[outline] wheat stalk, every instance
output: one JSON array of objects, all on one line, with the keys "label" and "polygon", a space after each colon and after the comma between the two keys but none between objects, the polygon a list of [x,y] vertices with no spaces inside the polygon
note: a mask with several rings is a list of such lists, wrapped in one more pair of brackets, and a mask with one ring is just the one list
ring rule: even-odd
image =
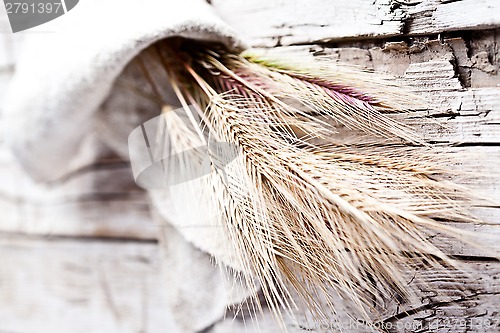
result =
[{"label": "wheat stalk", "polygon": [[[462,239],[471,236],[439,222],[443,220],[473,221],[467,210],[477,199],[466,190],[443,179],[447,157],[428,146],[420,136],[405,125],[392,119],[388,113],[403,112],[422,106],[415,98],[386,81],[374,79],[372,75],[313,62],[276,61],[252,54],[234,55],[221,48],[175,40],[157,47],[155,52],[164,65],[170,81],[189,118],[189,127],[173,114],[167,117],[168,144],[177,152],[186,150],[188,144],[204,145],[210,138],[237,146],[238,157],[226,177],[216,169],[202,184],[203,198],[219,217],[242,265],[247,284],[255,291],[260,287],[268,305],[278,319],[282,319],[282,311],[293,312],[297,306],[294,294],[317,316],[327,316],[327,310],[318,299],[322,298],[330,309],[337,310],[332,291],[355,304],[351,314],[368,322],[380,299],[398,297],[404,299],[414,296],[404,272],[412,259],[427,267],[456,267],[456,263],[429,241],[429,235],[437,231]],[[357,133],[358,142],[346,143],[334,136],[341,125]],[[175,160],[176,170],[190,170],[189,160]],[[187,104],[194,105],[195,115]]]}]

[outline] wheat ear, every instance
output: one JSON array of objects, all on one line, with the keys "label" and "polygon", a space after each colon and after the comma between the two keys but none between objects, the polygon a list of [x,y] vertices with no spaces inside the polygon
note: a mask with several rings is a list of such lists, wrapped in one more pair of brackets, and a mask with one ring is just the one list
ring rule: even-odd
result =
[{"label": "wheat ear", "polygon": [[[193,140],[206,140],[209,136],[237,147],[238,157],[227,178],[216,172],[204,182],[205,199],[218,215],[248,277],[246,282],[256,290],[255,277],[269,306],[279,320],[284,310],[292,313],[297,306],[295,295],[316,315],[327,317],[327,308],[338,309],[333,293],[353,303],[352,315],[369,321],[381,298],[412,298],[414,291],[407,289],[408,277],[403,273],[410,268],[410,258],[426,267],[455,267],[456,263],[429,241],[429,235],[438,231],[463,240],[470,236],[445,224],[441,220],[473,221],[467,210],[476,200],[466,189],[444,180],[447,160],[407,126],[390,117],[390,113],[404,112],[415,105],[413,97],[389,83],[375,79],[369,74],[327,66],[313,61],[299,64],[276,61],[248,54],[236,55],[217,47],[176,40],[168,42],[155,49],[164,65],[170,82],[187,112],[189,103],[195,107],[197,121],[191,120]],[[342,126],[360,134],[358,142],[345,143],[335,135]],[[178,135],[169,142],[181,151],[187,136]],[[172,117],[169,129],[177,122]]]}]

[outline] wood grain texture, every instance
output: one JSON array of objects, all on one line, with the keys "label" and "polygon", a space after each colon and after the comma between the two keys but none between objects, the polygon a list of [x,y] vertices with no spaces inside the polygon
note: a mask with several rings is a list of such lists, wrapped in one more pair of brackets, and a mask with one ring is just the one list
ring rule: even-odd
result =
[{"label": "wood grain texture", "polygon": [[[0,333],[67,332],[166,332],[169,319],[161,292],[166,287],[160,279],[156,243],[138,240],[156,238],[157,227],[150,220],[146,196],[134,186],[126,161],[110,158],[109,150],[86,167],[53,186],[34,185],[0,144],[0,238]],[[277,1],[212,0],[216,11],[239,31],[254,46],[305,45],[283,48],[286,53],[292,50],[303,55],[327,55],[332,62],[349,63],[400,77],[401,82],[423,96],[434,107],[430,111],[399,116],[431,141],[458,144],[452,150],[464,159],[452,168],[474,170],[476,175],[467,177],[456,175],[456,180],[495,199],[500,200],[500,97],[499,2],[495,0],[428,0],[406,1],[387,0]],[[467,274],[446,270],[419,270],[419,274],[426,283],[418,286],[425,295],[400,307],[388,301],[380,319],[389,332],[499,332],[500,266],[483,252],[443,235],[435,235],[432,240],[449,254],[457,255],[472,270]],[[2,17],[3,9],[0,5],[0,102],[15,67],[16,49],[22,35],[13,36]],[[463,229],[483,232],[482,243],[491,250],[499,250],[500,205],[476,208],[474,212],[490,224],[453,224]],[[304,318],[298,322],[286,321],[290,332],[330,332],[341,324],[345,332],[370,332],[369,328],[351,321],[344,315],[332,316],[330,321],[314,324]],[[229,309],[226,320],[220,319],[205,329],[205,333],[254,332],[256,328]],[[259,319],[262,332],[277,332],[269,310],[265,308]],[[48,238],[18,236],[18,234],[52,235]],[[126,238],[130,240],[105,240],[101,237]],[[76,238],[61,238],[57,235],[70,235]],[[434,34],[443,33],[438,40]],[[201,285],[187,288],[205,288]]]},{"label": "wood grain texture", "polygon": [[[292,52],[303,55],[321,55],[333,62],[353,64],[366,68],[399,76],[401,84],[421,95],[432,108],[427,111],[407,114],[400,114],[395,117],[411,125],[429,141],[457,145],[446,149],[455,153],[461,162],[449,167],[456,170],[470,170],[472,174],[454,176],[454,180],[489,196],[498,202],[500,198],[500,134],[499,120],[500,110],[499,89],[500,85],[497,36],[498,30],[466,34],[462,37],[446,38],[439,40],[427,37],[417,38],[411,41],[365,42],[348,41],[336,43],[339,47],[329,47],[325,44],[286,47],[270,50],[269,53]],[[410,301],[399,307],[393,302],[388,301],[379,322],[379,326],[391,332],[495,332],[499,330],[498,282],[500,275],[498,262],[487,258],[484,252],[442,235],[435,235],[432,241],[447,253],[458,255],[462,262],[468,265],[467,273],[448,270],[418,270],[422,283],[412,286],[423,291],[423,298]],[[490,224],[451,224],[462,229],[484,232],[480,242],[489,250],[498,254],[500,234],[500,210],[498,204],[487,207],[479,207],[474,210],[477,215]],[[319,332],[330,331],[342,325],[347,332],[369,332],[369,328],[345,318],[341,315],[335,315],[337,321],[311,324],[307,321],[290,325],[303,331]],[[220,323],[213,332],[230,332],[234,329],[226,323]]]},{"label": "wood grain texture", "polygon": [[2,265],[0,272],[0,332],[19,333],[49,332],[58,333],[103,332],[110,333],[167,332],[170,325],[169,317],[161,291],[164,287],[160,278],[158,260],[158,250],[155,243],[86,241],[77,239],[45,238],[21,238],[3,234],[0,237],[0,261]]},{"label": "wood grain texture", "polygon": [[[54,238],[20,237],[0,233],[0,259],[2,263],[0,274],[0,332],[28,333],[39,332],[121,332],[173,332],[162,289],[166,287],[160,277],[160,258],[156,244],[152,242],[85,240],[74,238]],[[387,302],[379,321],[393,332],[497,332],[499,327],[497,299],[500,292],[500,264],[496,262],[480,262],[468,262],[470,269],[467,273],[437,270],[421,270],[417,272],[425,283],[418,286],[424,293],[420,301],[398,308],[395,303]],[[366,325],[355,321],[343,314],[315,323],[299,312],[295,320],[287,319],[288,332],[328,332],[340,326],[347,332],[358,333],[371,331]],[[257,327],[252,324],[248,313],[240,309],[228,309],[226,316],[218,320],[203,332],[259,332]],[[261,332],[277,332],[278,328],[273,321],[271,312],[265,306],[258,318]],[[439,294],[433,292],[437,287]]]},{"label": "wood grain texture", "polygon": [[[454,151],[462,162],[449,167],[458,170],[472,170],[470,176],[457,175],[454,180],[488,195],[498,202],[500,198],[500,134],[499,119],[500,109],[499,90],[500,84],[497,37],[498,29],[481,33],[466,34],[462,37],[436,40],[427,37],[414,39],[411,43],[404,41],[393,41],[385,43],[371,42],[361,43],[345,41],[333,48],[323,45],[294,47],[298,53],[329,56],[332,61],[353,64],[377,71],[387,72],[400,77],[401,83],[422,96],[432,108],[427,111],[394,116],[411,125],[429,141],[458,145],[447,150]],[[425,293],[420,300],[412,300],[399,307],[389,301],[386,305],[384,314],[378,323],[390,332],[498,332],[499,326],[498,282],[500,275],[498,261],[488,261],[480,251],[438,234],[432,241],[448,253],[459,254],[468,267],[469,274],[448,270],[419,270],[419,274],[424,284],[412,285]],[[460,228],[485,232],[482,244],[498,253],[500,210],[497,203],[489,207],[476,208],[477,215],[490,223],[486,225],[466,224],[452,224]],[[322,331],[316,326],[305,326],[303,330]],[[368,329],[356,326],[351,332],[364,332]]]},{"label": "wood grain texture", "polygon": [[328,42],[345,39],[387,38],[404,34],[408,36],[426,35],[452,31],[495,28],[500,26],[500,3],[495,0],[355,0],[348,1],[331,0],[327,3],[323,0],[294,0],[290,1],[278,0],[260,0],[256,1],[234,0],[213,0],[212,2],[217,12],[240,32],[252,46],[274,46],[300,44],[308,44],[319,41]]},{"label": "wood grain texture", "polygon": [[407,12],[408,14],[406,30],[411,35],[439,33],[447,31],[465,30],[476,29],[476,30],[494,28],[500,26],[500,2],[493,0],[463,0],[459,1],[451,0],[430,0],[422,1],[414,6],[408,6]]},{"label": "wood grain texture", "polygon": [[253,46],[271,46],[310,43],[315,41],[354,37],[360,37],[393,36],[401,33],[404,25],[403,20],[405,15],[404,11],[392,5],[390,0],[382,0],[370,1],[364,0],[342,1],[336,0],[332,1],[326,6],[324,0],[300,1],[267,0],[249,1],[239,0],[235,1],[221,0],[215,0],[211,2],[220,16],[236,29]]},{"label": "wood grain texture", "polygon": [[[315,321],[303,312],[297,312],[294,319],[287,317],[286,324],[289,332],[336,332],[361,333],[374,332],[373,328],[379,328],[386,332],[452,332],[456,333],[473,332],[497,332],[500,328],[499,309],[497,305],[500,288],[499,276],[500,272],[500,264],[496,262],[481,262],[467,261],[468,268],[461,272],[456,271],[433,269],[421,269],[408,274],[409,287],[418,288],[422,294],[420,298],[399,307],[394,300],[388,300],[381,305],[379,318],[374,324],[368,325],[350,317],[343,311],[333,314],[329,318]],[[210,333],[227,333],[252,332],[257,331],[248,319],[244,322],[241,312],[233,321],[222,321],[215,324]],[[278,332],[268,309],[264,307],[264,312],[257,317],[263,332]],[[490,271],[491,275],[483,274]],[[419,285],[415,282],[420,279]]]},{"label": "wood grain texture", "polygon": [[[391,332],[403,332],[408,331],[431,332],[497,332],[500,328],[500,309],[498,305],[498,297],[500,293],[500,264],[496,262],[482,262],[466,261],[467,268],[462,271],[440,270],[420,270],[416,274],[424,283],[416,287],[421,290],[423,294],[420,301],[410,302],[401,308],[387,303],[385,311],[386,313],[381,321],[392,326]],[[413,330],[403,329],[409,327]],[[410,281],[409,287],[413,286]]]}]

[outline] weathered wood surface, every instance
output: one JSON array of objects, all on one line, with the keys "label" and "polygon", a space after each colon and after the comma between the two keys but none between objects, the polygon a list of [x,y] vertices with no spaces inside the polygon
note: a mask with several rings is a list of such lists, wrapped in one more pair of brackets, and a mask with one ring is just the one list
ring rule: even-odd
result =
[{"label": "weathered wood surface", "polygon": [[[377,71],[387,72],[400,76],[403,84],[422,96],[435,109],[411,114],[403,114],[396,116],[412,126],[429,141],[457,144],[456,148],[450,148],[463,163],[449,167],[458,170],[472,170],[473,177],[457,176],[455,180],[491,197],[498,202],[500,198],[500,97],[500,83],[497,39],[498,31],[493,31],[439,40],[429,40],[425,38],[415,38],[410,45],[403,41],[383,43],[338,42],[339,48],[330,48],[326,45],[304,45],[291,48],[298,53],[330,56],[333,61],[353,64]],[[424,278],[439,294],[433,292],[423,299],[411,302],[400,308],[387,304],[386,315],[381,318],[381,326],[395,332],[495,332],[499,330],[498,280],[500,276],[497,262],[467,261],[479,271],[469,276],[462,275],[457,272],[422,271]],[[476,209],[477,215],[490,223],[490,225],[454,224],[462,229],[482,231],[486,234],[483,244],[487,244],[498,253],[500,210],[497,203],[491,207]],[[449,253],[460,254],[466,257],[485,256],[481,252],[439,235],[433,241]],[[316,332],[314,325],[303,326]],[[353,332],[364,332],[359,326]],[[291,50],[288,46],[282,50]]]},{"label": "weathered wood surface", "polygon": [[[301,54],[325,54],[334,60],[402,76],[403,84],[411,86],[431,102],[437,111],[433,111],[438,117],[432,122],[423,124],[419,117],[411,117],[406,120],[429,140],[467,144],[485,144],[494,145],[500,142],[500,99],[498,49],[498,30],[491,30],[478,34],[440,40],[428,41],[426,37],[414,39],[410,45],[405,42],[374,43],[342,42],[339,48],[330,48],[319,45],[300,46],[291,48]],[[143,238],[155,239],[156,226],[149,222],[147,200],[142,191],[133,184],[127,162],[108,155],[105,160],[92,162],[85,168],[58,183],[48,186],[34,184],[19,168],[5,149],[0,150],[0,205],[5,218],[0,224],[0,230],[26,233]],[[19,40],[23,36],[4,33],[0,35],[4,47],[0,64],[0,98],[12,73]],[[278,5],[271,3],[264,7],[270,12],[279,12],[283,6],[290,6],[309,15],[321,13],[313,8],[321,3],[292,1]],[[249,8],[257,8],[258,2],[250,2],[243,6],[230,5],[225,1],[214,1],[215,9],[222,13],[228,9],[234,18]],[[490,196],[498,195],[499,180],[493,176],[480,185]],[[467,2],[424,1],[411,6],[415,12],[417,8],[431,8]],[[482,159],[482,163],[489,173],[495,173],[495,158]],[[344,6],[352,6],[356,4],[373,5],[370,1],[356,1],[351,4],[344,2]],[[481,148],[493,157],[498,152],[494,147]],[[341,13],[344,7],[326,6],[336,13]],[[495,220],[496,214],[488,210],[488,221]],[[3,15],[1,30],[9,30]],[[235,21],[235,28],[244,27],[244,21]],[[275,22],[279,19],[274,13],[269,19]],[[464,152],[478,150],[474,147],[464,148]],[[355,10],[352,14],[356,17],[364,10]],[[311,6],[309,10],[299,10],[301,6]],[[258,36],[258,30],[251,30],[252,36]],[[384,1],[377,1],[381,8],[385,8]],[[285,18],[292,19],[293,15],[283,14]],[[0,146],[3,137],[0,131]],[[353,26],[345,22],[344,27]],[[124,206],[128,214],[122,213]],[[261,17],[259,22],[267,22]],[[383,36],[379,28],[377,34]],[[299,27],[297,31],[306,31]],[[106,155],[106,148],[101,147]]]},{"label": "weathered wood surface", "polygon": [[111,333],[165,332],[164,328],[169,326],[169,318],[162,292],[164,287],[159,274],[158,248],[154,242],[135,242],[87,240],[74,238],[21,238],[6,234],[0,234],[0,261],[2,265],[0,271],[0,332],[5,333],[63,332],[74,333],[102,332]]},{"label": "weathered wood surface", "polygon": [[391,37],[403,34],[408,35],[426,35],[452,31],[492,28],[500,26],[500,3],[495,0],[356,0],[347,1],[341,0],[312,0],[308,1],[294,0],[259,0],[255,1],[235,0],[212,0],[214,7],[223,18],[232,25],[254,46],[273,46],[299,44],[308,44],[319,41],[326,42],[342,39]]},{"label": "weathered wood surface", "polygon": [[500,17],[498,14],[500,10],[500,2],[493,0],[425,0],[423,1],[401,1],[407,12],[407,17],[405,21],[406,26],[404,32],[413,35],[423,35],[451,31],[475,29],[475,30],[491,28],[500,25]]},{"label": "weathered wood surface", "polygon": [[[25,175],[2,145],[0,131],[0,231],[4,232],[0,239],[0,333],[65,332],[164,332],[168,324],[161,289],[165,287],[160,280],[156,244],[132,239],[155,239],[157,227],[150,219],[145,196],[132,182],[126,162],[104,153],[105,159],[91,164],[85,169],[50,187],[35,184]],[[464,165],[454,165],[458,169],[467,166],[486,177],[456,177],[464,183],[500,201],[500,43],[499,38],[500,2],[493,0],[421,0],[415,1],[365,0],[343,1],[276,1],[211,0],[216,10],[255,46],[305,44],[291,48],[301,54],[328,55],[333,62],[340,61],[400,76],[402,81],[424,96],[436,108],[428,113],[435,123],[424,123],[411,115],[406,120],[429,140],[461,144],[455,151],[464,157],[477,154]],[[443,236],[437,236],[433,240],[449,253],[461,256],[477,270],[473,275],[428,270],[420,272],[431,287],[440,289],[438,296],[430,291],[426,297],[401,308],[388,304],[381,320],[392,324],[395,332],[499,332],[500,267],[482,252]],[[0,5],[0,104],[8,81],[15,69],[16,47],[23,34],[13,37],[2,19],[3,9]],[[500,205],[477,209],[477,214],[491,224],[485,225],[461,224],[459,228],[484,231],[484,245],[499,250]],[[243,322],[237,317],[235,321],[221,319],[203,332],[244,332]],[[305,323],[289,323],[291,332],[330,332],[336,323],[313,324]],[[23,234],[85,236],[85,239],[37,238],[12,235]],[[274,332],[269,310],[259,317],[263,331]],[[355,324],[350,332],[368,332],[367,328]],[[126,241],[97,240],[104,236],[130,239]],[[402,34],[423,37],[388,38]]]},{"label": "weathered wood surface", "polygon": [[[78,333],[83,332],[164,332],[171,325],[164,296],[166,287],[160,276],[161,259],[155,242],[114,241],[53,237],[21,237],[0,233],[0,261],[2,265],[0,272],[0,333],[62,332]],[[500,309],[496,305],[500,289],[500,263],[486,262],[471,262],[470,276],[457,272],[425,270],[418,273],[428,283],[422,290],[440,289],[440,293],[426,292],[421,305],[404,308],[406,314],[389,302],[380,320],[388,323],[385,327],[408,327],[417,329],[406,331],[437,332],[434,328],[440,327],[443,332],[466,332],[467,327],[476,326],[476,332],[497,332],[500,326],[498,319]],[[346,332],[369,332],[369,328],[342,315],[338,318],[313,324],[298,313],[298,322],[288,322],[289,332],[326,332],[325,328],[343,326]],[[206,332],[231,333],[246,332],[253,327],[246,312],[247,331],[242,316],[229,310]],[[271,314],[265,307],[258,319],[263,332],[277,332],[276,326],[271,323]],[[396,319],[401,319],[400,324],[396,324]]]}]

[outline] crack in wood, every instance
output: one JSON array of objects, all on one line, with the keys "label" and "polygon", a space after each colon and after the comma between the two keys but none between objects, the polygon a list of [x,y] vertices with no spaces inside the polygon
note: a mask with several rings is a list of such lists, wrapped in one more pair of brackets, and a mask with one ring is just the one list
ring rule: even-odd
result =
[{"label": "crack in wood", "polygon": [[380,322],[386,323],[389,322],[394,322],[414,315],[426,310],[434,310],[434,309],[459,303],[472,300],[481,296],[491,296],[500,295],[500,292],[479,292],[452,300],[448,301],[432,301],[429,303],[398,313],[382,320]]}]

